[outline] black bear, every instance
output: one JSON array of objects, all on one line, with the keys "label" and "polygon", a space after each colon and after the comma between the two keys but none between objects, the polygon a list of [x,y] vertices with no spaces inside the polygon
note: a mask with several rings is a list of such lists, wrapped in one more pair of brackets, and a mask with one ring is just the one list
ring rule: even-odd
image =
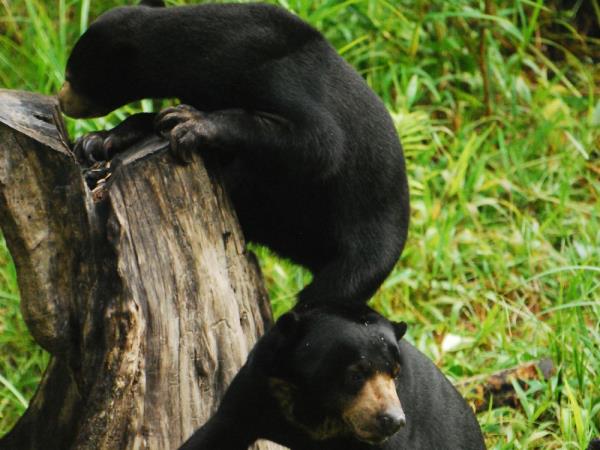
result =
[{"label": "black bear", "polygon": [[285,315],[258,341],[245,364],[233,380],[214,416],[183,445],[180,450],[246,450],[256,439],[265,438],[296,450],[446,450],[475,450],[486,449],[477,420],[471,409],[452,385],[430,360],[402,338],[406,330],[405,323],[392,323],[366,306],[354,308],[331,304],[307,309],[301,305]]},{"label": "black bear", "polygon": [[113,9],[99,17],[80,38],[68,59],[65,83],[58,97],[65,114],[75,117],[101,116],[124,104],[143,98],[179,98],[183,104],[156,114],[144,113],[132,116],[112,130],[93,133],[82,138],[75,147],[85,160],[107,159],[154,129],[170,139],[173,154],[185,162],[192,151],[200,150],[219,160],[227,187],[246,238],[266,246],[312,271],[314,281],[299,294],[300,301],[362,304],[372,295],[395,265],[406,240],[409,212],[408,190],[403,153],[394,125],[384,105],[355,70],[348,65],[317,30],[284,9],[266,4],[207,4],[177,7],[130,6]]}]

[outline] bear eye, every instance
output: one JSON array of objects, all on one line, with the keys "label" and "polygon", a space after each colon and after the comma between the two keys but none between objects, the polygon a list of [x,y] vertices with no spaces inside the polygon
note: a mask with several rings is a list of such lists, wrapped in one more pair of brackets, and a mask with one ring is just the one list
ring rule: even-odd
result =
[{"label": "bear eye", "polygon": [[365,376],[365,371],[358,367],[354,367],[350,369],[349,370],[347,374],[347,379],[350,385],[354,387],[358,386],[364,382]]},{"label": "bear eye", "polygon": [[393,367],[392,371],[392,375],[394,379],[400,375],[400,369],[401,369],[399,364],[397,364]]},{"label": "bear eye", "polygon": [[355,369],[350,372],[350,377],[351,381],[355,381],[356,382],[361,381],[364,379],[364,375],[362,372],[362,371]]}]

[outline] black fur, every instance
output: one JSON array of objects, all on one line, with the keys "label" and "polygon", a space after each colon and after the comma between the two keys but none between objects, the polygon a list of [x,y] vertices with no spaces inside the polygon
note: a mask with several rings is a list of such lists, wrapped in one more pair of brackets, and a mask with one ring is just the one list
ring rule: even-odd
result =
[{"label": "black fur", "polygon": [[587,450],[600,450],[600,438],[594,438],[589,444]]},{"label": "black fur", "polygon": [[391,119],[385,107],[360,76],[335,51],[317,30],[281,8],[260,4],[209,4],[171,8],[123,7],[109,11],[93,23],[74,48],[67,65],[67,78],[73,89],[106,112],[137,99],[177,97],[187,105],[161,112],[160,116],[146,115],[132,128],[127,120],[114,130],[82,138],[76,146],[89,159],[110,157],[153,127],[171,139],[173,154],[185,161],[193,149],[216,155],[224,169],[226,182],[246,238],[265,245],[282,255],[308,268],[313,274],[313,282],[299,294],[300,301],[364,303],[377,289],[396,263],[405,243],[409,214],[408,190],[402,149]]},{"label": "black fur", "polygon": [[164,1],[162,0],[142,0],[141,2],[140,0],[140,5],[146,6],[157,7],[164,7],[165,5]]},{"label": "black fur", "polygon": [[[180,450],[246,450],[256,439],[265,438],[296,450],[480,450],[486,447],[476,419],[471,409],[452,385],[429,359],[404,340],[396,341],[395,332],[405,330],[406,326],[396,327],[370,309],[348,310],[321,307],[310,311],[297,310],[282,317],[274,327],[262,337],[249,356],[248,360],[232,382],[216,414],[183,445]],[[358,361],[374,372],[386,372],[399,361],[400,370],[396,380],[397,393],[406,417],[405,426],[381,444],[368,444],[357,439],[340,418],[339,405],[357,392],[360,386],[354,386],[355,380],[348,378],[348,369]],[[331,436],[321,440],[310,435],[328,423]],[[281,397],[290,399],[289,404],[282,406]]]}]

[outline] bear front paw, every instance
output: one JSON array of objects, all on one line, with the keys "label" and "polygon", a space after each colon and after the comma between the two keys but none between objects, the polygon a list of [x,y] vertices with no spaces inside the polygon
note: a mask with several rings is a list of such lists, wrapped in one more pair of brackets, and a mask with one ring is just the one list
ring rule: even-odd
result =
[{"label": "bear front paw", "polygon": [[83,165],[88,167],[97,162],[110,160],[114,155],[123,151],[145,136],[145,131],[132,128],[127,126],[123,127],[120,126],[112,130],[103,130],[90,133],[80,137],[75,141],[73,150],[79,162]]},{"label": "bear front paw", "polygon": [[99,161],[104,161],[109,159],[109,154],[110,140],[107,143],[108,131],[96,131],[80,137],[75,141],[73,150],[78,161],[84,165],[89,166]]},{"label": "bear front paw", "polygon": [[190,106],[186,105],[180,105],[164,109],[157,116],[155,122],[155,128],[158,133],[170,141],[170,146],[171,152],[176,159],[185,164],[191,162],[192,152],[198,149],[211,140],[215,132],[215,127],[210,121],[206,113],[201,112]]}]

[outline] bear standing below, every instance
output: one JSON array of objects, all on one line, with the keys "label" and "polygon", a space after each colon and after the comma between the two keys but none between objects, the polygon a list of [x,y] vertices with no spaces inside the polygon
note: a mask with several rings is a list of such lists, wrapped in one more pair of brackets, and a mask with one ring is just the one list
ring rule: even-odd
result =
[{"label": "bear standing below", "polygon": [[160,112],[133,115],[113,130],[93,133],[81,138],[75,149],[86,163],[110,158],[154,130],[170,140],[172,153],[181,161],[189,160],[192,151],[202,151],[219,160],[227,187],[246,238],[266,246],[312,271],[314,281],[299,294],[300,302],[363,304],[377,289],[395,265],[406,240],[409,212],[408,190],[402,147],[387,109],[358,74],[337,53],[317,30],[283,9],[265,4],[209,4],[169,8],[142,6],[120,7],[101,15],[79,39],[68,60],[65,83],[58,97],[65,114],[75,117],[101,116],[127,103],[144,98],[179,98],[183,104]]},{"label": "bear standing below", "polygon": [[179,450],[246,450],[256,439],[265,438],[297,450],[483,450],[485,445],[478,423],[470,407],[434,364],[414,347],[402,339],[407,324],[390,322],[367,307],[348,309],[334,304],[307,309],[300,307],[281,317],[274,327],[258,341],[245,364],[233,380],[215,414]]}]

